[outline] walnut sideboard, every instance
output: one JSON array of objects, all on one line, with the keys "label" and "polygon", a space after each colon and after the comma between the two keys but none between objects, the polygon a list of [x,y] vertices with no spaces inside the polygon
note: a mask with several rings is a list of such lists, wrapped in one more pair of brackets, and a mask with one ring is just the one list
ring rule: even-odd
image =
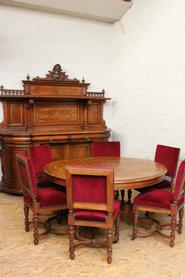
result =
[{"label": "walnut sideboard", "polygon": [[18,174],[18,170],[15,157],[16,153],[21,152],[26,153],[30,146],[36,144],[50,144],[52,151],[53,160],[76,158],[82,158],[90,156],[90,144],[94,141],[104,141],[108,139],[110,135],[110,131],[106,126],[103,116],[103,106],[106,100],[111,99],[105,97],[105,92],[87,92],[89,84],[82,80],[81,82],[75,78],[71,80],[62,69],[60,65],[56,64],[51,71],[42,78],[38,76],[31,80],[29,75],[27,75],[27,80],[23,80],[24,90],[6,89],[2,86],[0,88],[0,100],[3,104],[3,113],[4,117],[3,121],[0,125],[0,134],[2,173],[2,190],[10,193],[19,194],[22,192]]}]

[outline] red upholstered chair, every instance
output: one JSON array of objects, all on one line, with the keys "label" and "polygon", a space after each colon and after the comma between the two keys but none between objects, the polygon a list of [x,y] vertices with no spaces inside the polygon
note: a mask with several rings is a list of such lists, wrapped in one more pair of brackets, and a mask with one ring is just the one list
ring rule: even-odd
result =
[{"label": "red upholstered chair", "polygon": [[25,229],[28,233],[30,224],[29,219],[29,209],[31,209],[33,213],[34,244],[37,245],[39,242],[39,238],[49,232],[45,232],[41,234],[38,233],[39,221],[39,215],[44,212],[50,212],[62,210],[67,208],[66,197],[66,193],[55,188],[49,187],[42,188],[37,186],[36,176],[34,167],[30,157],[20,153],[21,154],[16,154],[16,158],[18,166],[21,184],[22,184],[24,204],[25,224]]},{"label": "red upholstered chair", "polygon": [[[119,237],[119,214],[120,204],[118,200],[114,200],[114,177],[113,170],[109,168],[92,167],[70,166],[66,166],[67,177],[66,181],[67,189],[67,206],[69,210],[68,216],[69,234],[69,238],[70,242],[69,246],[70,258],[74,259],[75,255],[74,254],[75,249],[78,245],[85,244],[96,246],[107,246],[107,262],[112,263],[112,248],[113,234],[112,234],[114,223],[115,221],[115,238],[114,242],[118,241]],[[74,226],[82,226],[102,228],[107,229],[107,240],[102,244],[97,244],[96,239],[85,239],[79,242],[74,242],[75,235]]]},{"label": "red upholstered chair", "polygon": [[93,142],[91,145],[91,155],[94,156],[111,156],[120,157],[120,142],[116,141],[112,141],[108,142],[106,141],[103,141],[99,142]]},{"label": "red upholstered chair", "polygon": [[28,155],[30,158],[34,166],[35,172],[37,178],[37,182],[39,186],[46,186],[50,183],[49,182],[45,177],[43,172],[44,170],[45,165],[51,162],[52,162],[52,156],[50,147],[47,145],[35,145],[37,146],[33,146],[28,149]]},{"label": "red upholstered chair", "polygon": [[[173,191],[164,190],[156,189],[141,193],[134,198],[134,208],[133,206],[134,214],[133,237],[134,240],[137,236],[138,211],[153,212],[158,213],[167,214],[171,216],[171,224],[159,225],[156,231],[163,236],[170,240],[170,246],[173,247],[174,245],[176,228],[178,227],[178,233],[181,234],[182,232],[182,224],[184,212],[184,200],[185,178],[185,160],[183,160],[180,165],[178,171],[175,183],[173,187]],[[172,226],[171,227],[171,231],[170,235],[166,235],[161,231],[163,227],[168,225]],[[177,225],[176,216],[179,211],[179,222]]]},{"label": "red upholstered chair", "polygon": [[158,144],[156,148],[155,154],[154,161],[162,164],[162,165],[166,166],[167,170],[167,172],[164,180],[159,183],[152,186],[146,188],[136,189],[138,191],[142,192],[150,190],[155,188],[156,189],[173,189],[172,186],[173,183],[175,178],[178,164],[180,151],[180,148],[179,148],[168,146]]},{"label": "red upholstered chair", "polygon": [[[91,145],[91,155],[94,156],[103,156],[116,157],[120,157],[120,142],[118,141],[111,141],[109,142],[105,141],[101,141],[99,142],[93,142]],[[122,205],[124,202],[124,197],[125,191],[123,190],[121,190]],[[131,199],[131,190],[128,190],[128,199]],[[119,198],[119,193],[118,190],[115,194],[115,198]]]},{"label": "red upholstered chair", "polygon": [[155,188],[171,188],[172,190],[172,185],[174,182],[174,181],[176,174],[179,159],[180,149],[180,148],[173,147],[169,146],[161,145],[158,144],[156,148],[155,156],[154,161],[160,163],[165,166],[166,166],[167,170],[166,176],[167,178],[163,181],[160,183],[155,185]]}]

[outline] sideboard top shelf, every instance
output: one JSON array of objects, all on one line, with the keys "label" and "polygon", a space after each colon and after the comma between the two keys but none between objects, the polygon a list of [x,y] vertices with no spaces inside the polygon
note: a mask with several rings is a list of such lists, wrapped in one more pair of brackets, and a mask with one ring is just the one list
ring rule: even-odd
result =
[{"label": "sideboard top shelf", "polygon": [[35,99],[33,98],[42,99],[65,99],[74,100],[72,99],[89,100],[110,100],[110,98],[106,98],[104,89],[100,92],[88,92],[87,90],[90,83],[86,83],[84,79],[80,82],[77,78],[72,79],[68,78],[67,72],[62,71],[60,64],[55,64],[53,69],[48,71],[49,72],[45,77],[41,77],[37,76],[31,80],[29,74],[27,74],[26,80],[23,80],[24,89],[20,90],[14,89],[5,89],[2,84],[0,87],[0,99],[9,98],[16,98]]}]

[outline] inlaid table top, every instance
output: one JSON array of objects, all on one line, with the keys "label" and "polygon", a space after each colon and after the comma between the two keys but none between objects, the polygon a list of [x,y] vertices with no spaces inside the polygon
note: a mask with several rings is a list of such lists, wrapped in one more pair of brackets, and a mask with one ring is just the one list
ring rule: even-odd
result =
[{"label": "inlaid table top", "polygon": [[89,165],[106,167],[110,167],[114,169],[114,184],[115,190],[124,189],[129,189],[145,187],[155,184],[161,181],[164,177],[167,171],[166,167],[160,164],[150,160],[144,159],[121,157],[90,157],[86,158],[76,159],[60,160],[56,161],[49,164],[45,166],[45,172],[48,178],[52,181],[60,185],[65,186],[66,172],[65,167],[71,165],[76,165],[85,166]]}]

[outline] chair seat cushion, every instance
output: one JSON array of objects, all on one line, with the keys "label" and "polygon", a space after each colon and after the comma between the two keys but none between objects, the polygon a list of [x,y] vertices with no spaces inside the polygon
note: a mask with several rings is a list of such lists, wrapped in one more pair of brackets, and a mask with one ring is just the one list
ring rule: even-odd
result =
[{"label": "chair seat cushion", "polygon": [[[57,188],[50,187],[46,187],[40,188],[38,186],[37,195],[37,200],[40,204],[40,207],[45,207],[52,206],[61,205],[66,203],[66,194],[64,191],[56,189]],[[24,201],[29,205],[31,205],[33,204],[31,196],[27,195],[24,197]]]},{"label": "chair seat cushion", "polygon": [[[99,221],[105,221],[107,216],[107,212],[99,211],[83,210],[78,210],[78,209],[74,211],[74,213],[75,219],[82,220]],[[114,200],[114,204],[113,217],[116,217],[118,215],[120,208],[120,202],[118,200]]]},{"label": "chair seat cushion", "polygon": [[165,179],[166,180],[161,181],[161,182],[151,186],[142,188],[137,188],[136,190],[140,192],[145,192],[156,189],[164,189],[171,188],[171,183],[170,181]]},{"label": "chair seat cushion", "polygon": [[[171,205],[174,199],[174,194],[175,193],[164,190],[159,189],[155,189],[147,192],[141,193],[134,198],[134,204],[142,206],[154,207],[159,208],[170,209],[170,203]],[[179,207],[184,201],[184,196],[182,195],[179,200],[178,203]]]}]

